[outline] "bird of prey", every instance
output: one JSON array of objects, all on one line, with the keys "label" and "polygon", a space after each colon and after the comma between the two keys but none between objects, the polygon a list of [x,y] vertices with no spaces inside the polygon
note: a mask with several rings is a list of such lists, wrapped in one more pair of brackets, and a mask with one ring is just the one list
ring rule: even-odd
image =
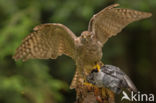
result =
[{"label": "bird of prey", "polygon": [[67,27],[64,25],[57,23],[52,23],[42,24],[37,26],[32,30],[35,30],[23,40],[21,45],[17,48],[15,55],[12,57],[16,60],[21,59],[24,61],[34,58],[39,59],[55,59],[63,54],[64,54],[71,57],[75,62],[77,67],[76,66],[76,71],[72,82],[70,88],[76,88],[78,84],[83,84],[86,80],[86,75],[88,75],[94,66],[99,64],[100,62],[101,64],[101,59],[103,54],[102,52],[102,48],[103,46],[109,38],[118,34],[124,27],[133,22],[139,20],[147,18],[151,16],[151,13],[143,12],[129,9],[119,8],[115,8],[120,5],[118,4],[114,4],[105,8],[101,11],[93,16],[90,21],[88,26],[88,30],[82,32],[80,36],[78,37]]},{"label": "bird of prey", "polygon": [[134,84],[128,76],[119,68],[115,66],[111,65],[105,65],[99,68],[101,69],[98,72],[97,68],[92,70],[90,74],[87,77],[87,81],[98,87],[103,87],[108,88],[113,91],[113,92],[118,94],[121,93],[122,89],[128,89],[130,91],[137,92],[137,90]]}]

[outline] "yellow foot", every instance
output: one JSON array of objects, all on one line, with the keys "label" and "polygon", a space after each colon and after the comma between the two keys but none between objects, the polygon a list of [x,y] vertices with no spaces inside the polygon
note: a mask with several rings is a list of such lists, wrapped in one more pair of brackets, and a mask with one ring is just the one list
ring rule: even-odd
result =
[{"label": "yellow foot", "polygon": [[94,85],[90,83],[85,82],[83,83],[84,87],[86,87],[88,91],[93,91],[95,87]]},{"label": "yellow foot", "polygon": [[88,87],[93,86],[95,86],[93,84],[86,82],[85,82],[82,84]]},{"label": "yellow foot", "polygon": [[102,90],[94,85],[90,83],[84,82],[83,84],[86,86],[88,91],[93,92],[95,96],[97,101],[99,102],[97,103],[103,103],[102,97],[101,96],[101,92]]},{"label": "yellow foot", "polygon": [[83,84],[87,91],[90,92],[94,92],[94,94],[98,94],[97,91],[97,87],[94,85],[90,83],[84,82]]},{"label": "yellow foot", "polygon": [[101,65],[97,64],[92,68],[97,69],[98,73],[100,70],[100,66]]}]

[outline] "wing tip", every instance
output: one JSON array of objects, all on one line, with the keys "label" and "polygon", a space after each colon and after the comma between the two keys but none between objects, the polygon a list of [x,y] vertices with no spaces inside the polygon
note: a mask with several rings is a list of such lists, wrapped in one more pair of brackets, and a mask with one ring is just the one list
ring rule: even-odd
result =
[{"label": "wing tip", "polygon": [[16,51],[14,55],[13,54],[12,59],[15,59],[13,60],[18,61],[20,58],[18,54],[18,49],[16,49]]},{"label": "wing tip", "polygon": [[17,60],[22,59],[17,55],[19,54],[16,54],[12,56],[12,60],[13,58],[15,61],[19,61]]},{"label": "wing tip", "polygon": [[23,62],[27,60],[28,58],[29,60],[28,52],[24,51],[20,51],[22,50],[19,48],[18,48],[15,53],[12,57],[12,59],[16,60],[14,61],[22,60]]},{"label": "wing tip", "polygon": [[148,12],[142,12],[141,15],[142,16],[141,19],[143,19],[150,18],[152,15],[152,13]]},{"label": "wing tip", "polygon": [[152,15],[152,13],[148,12],[147,13],[147,17],[151,17]]},{"label": "wing tip", "polygon": [[18,60],[16,57],[16,55],[13,55],[12,58],[13,59],[16,61]]},{"label": "wing tip", "polygon": [[24,62],[29,58],[27,58],[21,57],[17,55],[13,55],[15,56],[12,56],[12,60],[13,58],[16,62],[17,61],[21,59],[23,63]]}]

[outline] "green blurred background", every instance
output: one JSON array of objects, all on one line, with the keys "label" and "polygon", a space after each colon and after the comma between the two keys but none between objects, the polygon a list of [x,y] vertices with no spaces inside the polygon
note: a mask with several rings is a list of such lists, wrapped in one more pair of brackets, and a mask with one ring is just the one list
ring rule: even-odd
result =
[{"label": "green blurred background", "polygon": [[[69,27],[78,37],[82,31],[87,29],[88,23],[90,19],[93,15],[107,6],[113,3],[120,3],[121,7],[135,9],[145,11],[152,12],[153,16],[149,19],[143,20],[132,24],[122,31],[119,35],[108,40],[103,49],[103,57],[102,61],[106,64],[111,64],[119,67],[129,75],[136,85],[139,90],[143,93],[151,93],[156,94],[156,38],[156,0],[0,0],[0,103],[73,103],[75,99],[75,91],[69,89],[69,86],[75,71],[75,64],[73,60],[67,56],[63,56],[59,57],[55,60],[29,60],[25,62],[18,61],[16,62],[12,59],[12,55],[15,53],[15,49],[19,46],[23,38],[31,32],[33,27],[39,24],[53,22],[57,23],[61,23]],[[120,96],[115,97],[120,101]]]}]

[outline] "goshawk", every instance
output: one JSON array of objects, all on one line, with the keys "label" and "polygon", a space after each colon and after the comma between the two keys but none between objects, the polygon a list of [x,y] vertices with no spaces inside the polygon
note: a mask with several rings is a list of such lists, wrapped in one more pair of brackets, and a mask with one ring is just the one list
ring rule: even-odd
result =
[{"label": "goshawk", "polygon": [[151,13],[137,11],[135,10],[120,8],[114,8],[120,5],[118,4],[114,4],[105,8],[101,11],[93,16],[90,21],[88,26],[88,30],[82,32],[80,36],[78,37],[67,27],[65,25],[57,23],[52,23],[42,24],[37,26],[32,30],[35,30],[23,40],[21,45],[17,48],[15,55],[12,57],[16,60],[21,59],[24,61],[34,58],[39,59],[55,59],[63,54],[64,54],[71,57],[76,63],[77,69],[76,67],[76,72],[71,85],[70,88],[76,88],[76,87],[79,83],[81,84],[86,80],[86,76],[92,70],[93,66],[100,63],[103,54],[102,52],[102,48],[103,46],[109,38],[116,35],[126,26],[130,23],[134,22],[135,21],[147,18],[151,16]]}]

